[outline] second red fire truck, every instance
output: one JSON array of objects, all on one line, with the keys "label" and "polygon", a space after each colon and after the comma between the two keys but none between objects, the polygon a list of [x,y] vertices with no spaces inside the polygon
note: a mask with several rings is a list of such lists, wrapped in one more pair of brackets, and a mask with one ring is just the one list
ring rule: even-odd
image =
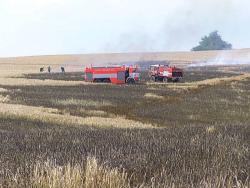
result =
[{"label": "second red fire truck", "polygon": [[156,65],[152,65],[150,66],[149,75],[151,78],[151,80],[157,82],[157,81],[166,82],[176,82],[180,81],[183,77],[183,71],[180,69],[174,66],[174,67],[167,65],[162,65],[158,64]]}]

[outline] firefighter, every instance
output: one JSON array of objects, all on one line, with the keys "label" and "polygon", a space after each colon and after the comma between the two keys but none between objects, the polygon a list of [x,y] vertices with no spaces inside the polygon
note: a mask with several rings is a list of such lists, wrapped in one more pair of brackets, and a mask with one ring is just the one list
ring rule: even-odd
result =
[{"label": "firefighter", "polygon": [[48,67],[48,73],[52,72],[51,71],[51,67],[49,65]]},{"label": "firefighter", "polygon": [[127,79],[129,76],[129,68],[127,66],[125,73],[125,81],[127,81]]},{"label": "firefighter", "polygon": [[61,72],[64,73],[65,73],[65,68],[63,67],[61,67]]},{"label": "firefighter", "polygon": [[44,67],[41,67],[40,70],[40,72],[44,72]]}]

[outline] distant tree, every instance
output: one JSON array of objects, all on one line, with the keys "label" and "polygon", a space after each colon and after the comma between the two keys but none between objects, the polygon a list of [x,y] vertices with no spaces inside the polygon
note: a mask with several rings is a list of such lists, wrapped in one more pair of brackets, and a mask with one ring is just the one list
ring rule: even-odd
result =
[{"label": "distant tree", "polygon": [[192,47],[192,51],[198,51],[215,50],[227,50],[232,49],[232,44],[228,43],[225,41],[223,41],[221,37],[218,33],[218,31],[214,31],[209,34],[209,36],[207,36],[203,37],[199,43],[199,45],[193,48]]}]

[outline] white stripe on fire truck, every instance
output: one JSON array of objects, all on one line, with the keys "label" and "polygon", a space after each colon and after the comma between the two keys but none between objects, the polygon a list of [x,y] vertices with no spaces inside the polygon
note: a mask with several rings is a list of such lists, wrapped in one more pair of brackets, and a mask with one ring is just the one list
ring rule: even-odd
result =
[{"label": "white stripe on fire truck", "polygon": [[117,78],[117,74],[113,73],[115,74],[93,74],[93,78]]}]

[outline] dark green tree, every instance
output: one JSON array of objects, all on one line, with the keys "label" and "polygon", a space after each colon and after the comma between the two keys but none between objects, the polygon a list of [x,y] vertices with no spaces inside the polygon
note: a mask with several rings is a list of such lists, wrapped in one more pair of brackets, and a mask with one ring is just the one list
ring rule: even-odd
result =
[{"label": "dark green tree", "polygon": [[218,33],[218,31],[213,31],[215,32],[211,32],[208,36],[203,37],[199,43],[199,45],[193,48],[192,47],[192,51],[198,51],[215,50],[227,50],[232,49],[232,44],[228,43],[225,41],[223,41],[221,37]]}]

